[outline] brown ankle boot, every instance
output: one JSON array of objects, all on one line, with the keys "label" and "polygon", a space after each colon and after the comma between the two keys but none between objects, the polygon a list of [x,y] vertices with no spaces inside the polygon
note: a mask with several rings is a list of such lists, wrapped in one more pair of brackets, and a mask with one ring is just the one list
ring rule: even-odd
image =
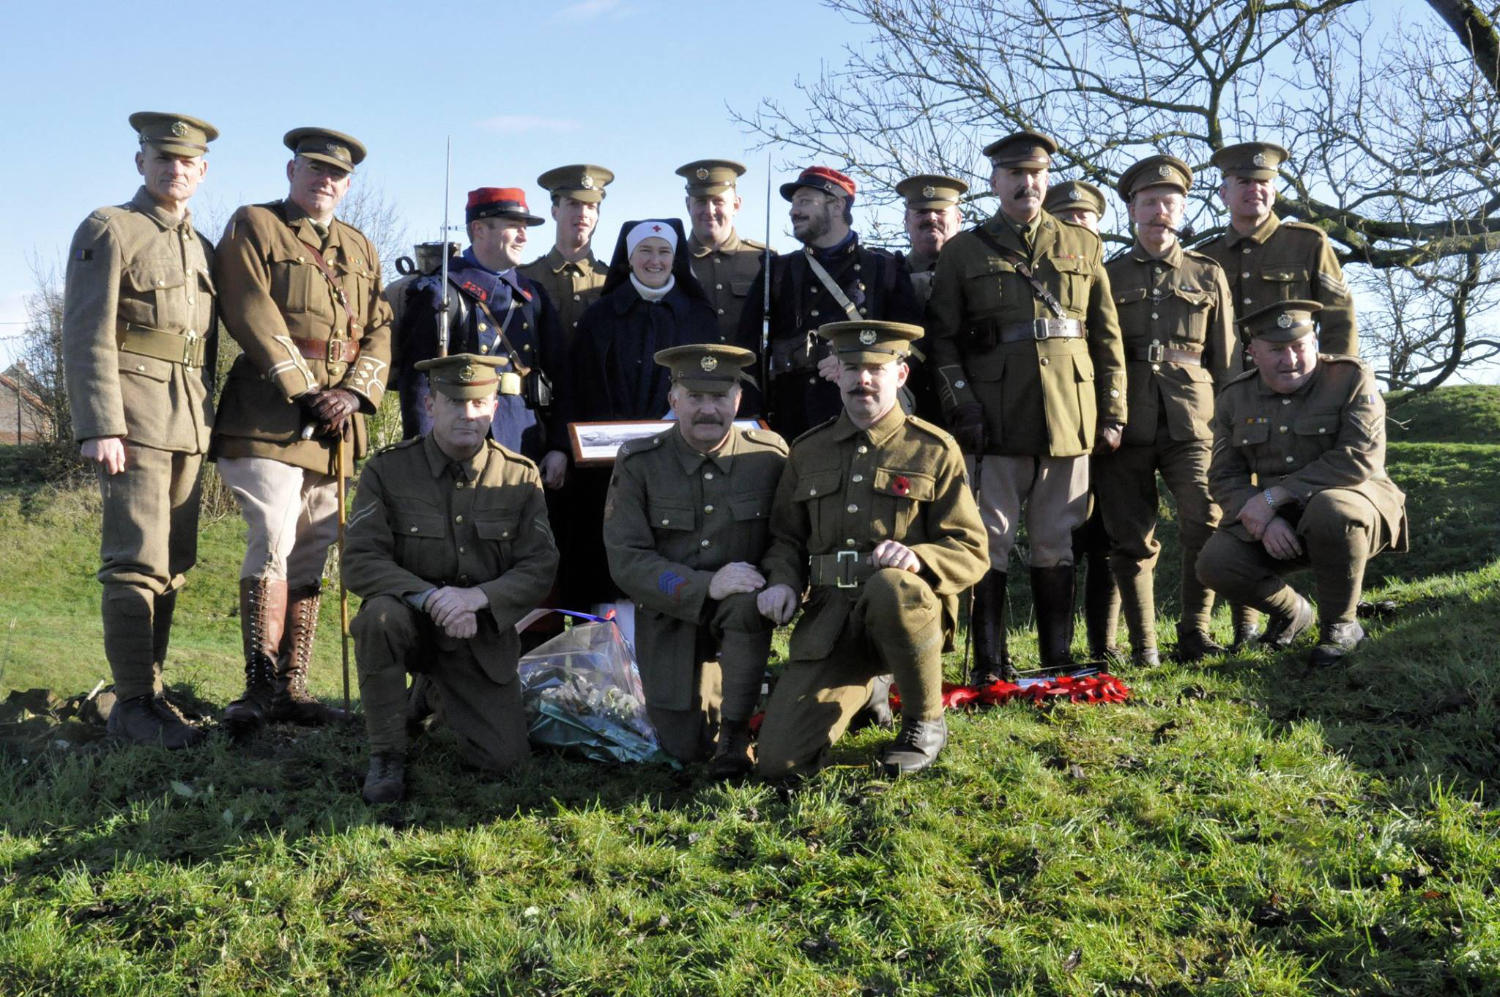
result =
[{"label": "brown ankle boot", "polygon": [[337,722],[346,718],[346,711],[323,704],[308,692],[306,678],[311,659],[320,602],[320,585],[314,584],[288,593],[285,624],[276,664],[275,689],[268,719],[314,726]]},{"label": "brown ankle boot", "polygon": [[269,716],[275,690],[277,650],[282,640],[287,600],[286,581],[261,578],[241,578],[240,583],[240,615],[245,663],[246,686],[244,694],[226,707],[221,719],[233,734],[247,734],[260,727]]}]

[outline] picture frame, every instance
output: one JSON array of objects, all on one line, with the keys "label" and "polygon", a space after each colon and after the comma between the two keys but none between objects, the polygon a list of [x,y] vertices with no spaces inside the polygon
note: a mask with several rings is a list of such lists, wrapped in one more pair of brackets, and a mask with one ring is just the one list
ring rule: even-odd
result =
[{"label": "picture frame", "polygon": [[[620,446],[630,440],[650,437],[675,424],[675,420],[655,420],[576,422],[568,424],[574,465],[583,467],[612,465]],[[768,428],[763,419],[735,419],[734,426],[741,429]]]}]

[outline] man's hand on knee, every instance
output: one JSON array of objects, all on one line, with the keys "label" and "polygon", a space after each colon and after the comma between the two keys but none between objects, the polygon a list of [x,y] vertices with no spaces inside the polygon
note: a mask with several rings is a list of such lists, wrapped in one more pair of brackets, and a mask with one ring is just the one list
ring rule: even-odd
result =
[{"label": "man's hand on knee", "polygon": [[718,569],[710,580],[708,594],[711,599],[720,600],[732,594],[754,592],[765,586],[765,579],[754,566],[745,562],[731,562]]},{"label": "man's hand on knee", "polygon": [[1271,556],[1280,560],[1290,560],[1302,555],[1302,546],[1289,522],[1281,517],[1274,517],[1266,526],[1261,539],[1264,547]]},{"label": "man's hand on knee", "polygon": [[757,595],[757,609],[764,616],[780,626],[790,621],[795,613],[799,602],[798,595],[788,585],[778,584],[765,589]]},{"label": "man's hand on knee", "polygon": [[915,573],[921,570],[921,561],[911,549],[896,541],[887,539],[878,543],[870,555],[872,565],[878,568],[890,567]]}]

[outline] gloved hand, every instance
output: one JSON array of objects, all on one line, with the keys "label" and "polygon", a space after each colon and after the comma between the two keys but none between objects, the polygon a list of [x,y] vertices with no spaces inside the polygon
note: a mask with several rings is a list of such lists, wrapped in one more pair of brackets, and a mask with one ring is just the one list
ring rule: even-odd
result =
[{"label": "gloved hand", "polygon": [[351,417],[359,408],[359,398],[349,390],[340,388],[332,388],[299,397],[299,401],[319,423],[319,432],[324,435],[335,436],[342,434]]},{"label": "gloved hand", "polygon": [[950,431],[964,453],[978,455],[984,452],[986,441],[986,434],[983,409],[980,403],[972,402],[958,405],[951,412],[948,419]]}]

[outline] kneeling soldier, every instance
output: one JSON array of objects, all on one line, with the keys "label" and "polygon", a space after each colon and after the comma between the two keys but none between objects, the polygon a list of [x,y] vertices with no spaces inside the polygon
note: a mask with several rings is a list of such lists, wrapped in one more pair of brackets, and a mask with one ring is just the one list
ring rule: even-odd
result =
[{"label": "kneeling soldier", "polygon": [[1355,648],[1365,635],[1356,618],[1366,560],[1388,547],[1404,551],[1407,531],[1403,495],[1385,471],[1385,409],[1371,370],[1353,356],[1318,355],[1314,316],[1322,307],[1315,301],[1289,300],[1271,305],[1242,319],[1255,368],[1230,382],[1217,398],[1209,489],[1224,511],[1224,522],[1204,546],[1197,568],[1200,581],[1230,599],[1271,614],[1261,643],[1282,650],[1313,622],[1313,607],[1279,576],[1292,569],[1311,566],[1316,581],[1322,639],[1310,658],[1313,665],[1331,664]]},{"label": "kneeling soldier", "polygon": [[943,626],[956,615],[956,596],[982,577],[988,566],[987,540],[974,499],[969,492],[959,447],[946,431],[900,410],[896,394],[907,378],[910,343],[924,334],[920,326],[889,322],[851,321],[826,324],[818,333],[831,341],[840,364],[839,387],[845,411],[795,441],[772,508],[772,547],[763,562],[768,586],[757,598],[760,611],[777,623],[788,623],[811,584],[806,609],[791,637],[788,665],[772,695],[760,737],[758,772],[769,779],[816,767],[867,699],[873,677],[892,672],[902,698],[902,723],[896,742],[883,753],[884,768],[895,774],[919,771],[932,763],[947,740],[941,697]]},{"label": "kneeling soldier", "polygon": [[759,696],[771,640],[772,624],[758,612],[755,593],[766,585],[758,565],[767,548],[771,504],[787,455],[786,443],[773,432],[734,428],[745,367],[755,362],[755,353],[741,348],[708,344],[678,346],[655,353],[655,361],[673,372],[668,398],[678,423],[650,439],[628,442],[619,452],[604,511],[603,533],[612,577],[637,606],[635,640],[649,714],[665,750],[684,761],[702,758],[713,741],[716,716],[723,718],[711,772],[722,777],[746,774],[752,767],[748,723]]},{"label": "kneeling soldier", "polygon": [[347,586],[365,601],[351,626],[372,758],[362,795],[370,803],[392,802],[404,793],[406,672],[424,674],[428,696],[474,765],[501,773],[528,757],[527,727],[516,676],[520,642],[513,626],[547,594],[559,561],[546,513],[536,465],[486,437],[497,402],[498,370],[505,358],[460,354],[420,362],[429,379],[432,431],[377,453],[363,470],[348,528],[342,568]]}]

